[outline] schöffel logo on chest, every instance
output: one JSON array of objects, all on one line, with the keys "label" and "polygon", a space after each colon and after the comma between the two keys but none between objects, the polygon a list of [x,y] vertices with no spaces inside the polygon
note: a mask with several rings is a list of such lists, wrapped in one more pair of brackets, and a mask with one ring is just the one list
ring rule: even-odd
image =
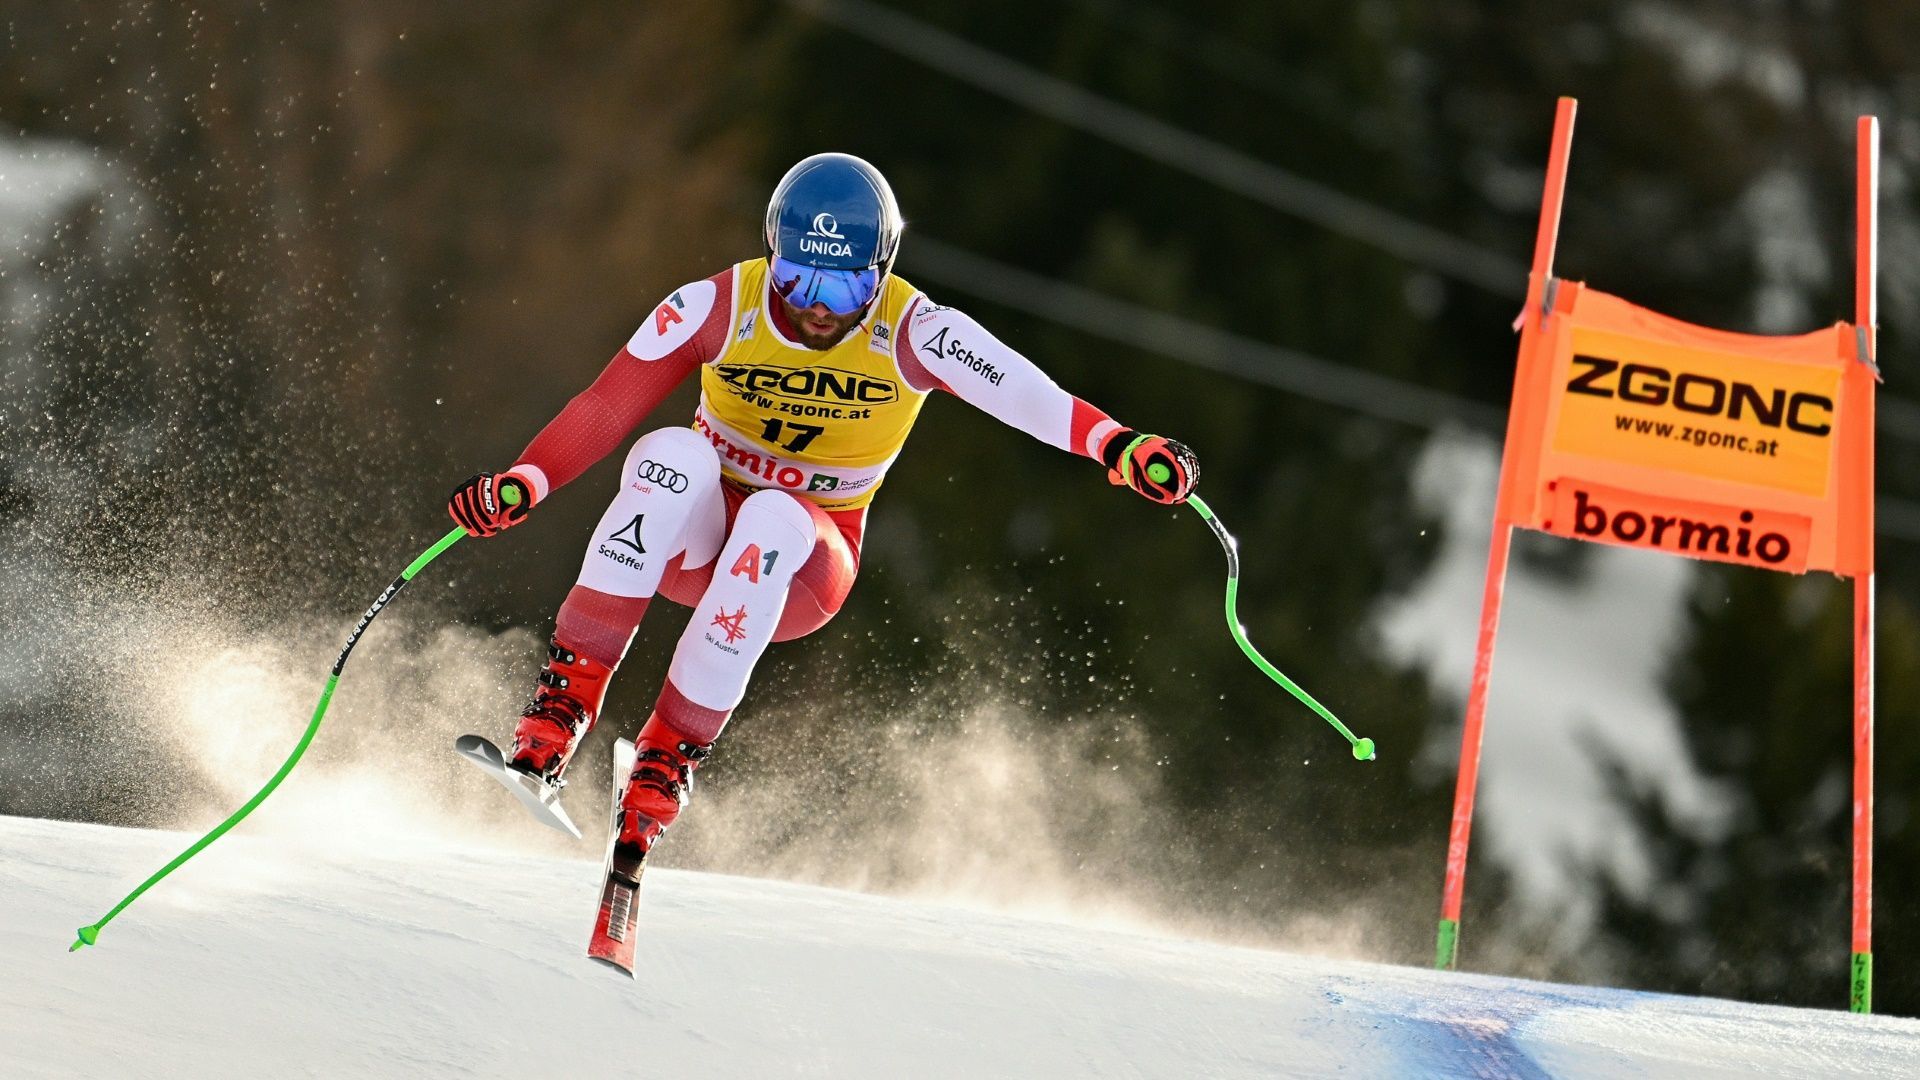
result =
[{"label": "sch\u00f6ffel logo on chest", "polygon": [[743,397],[774,398],[802,402],[819,402],[855,405],[879,405],[899,401],[899,385],[890,379],[839,369],[815,366],[791,367],[762,364],[718,364],[715,372],[735,393]]}]

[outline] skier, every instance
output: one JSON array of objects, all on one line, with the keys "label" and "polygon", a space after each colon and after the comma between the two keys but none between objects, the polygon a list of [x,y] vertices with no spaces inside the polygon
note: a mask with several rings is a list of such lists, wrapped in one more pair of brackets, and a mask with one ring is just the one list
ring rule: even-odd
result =
[{"label": "skier", "polygon": [[509,764],[554,786],[600,713],[608,685],[653,597],[663,596],[694,611],[676,646],[665,683],[636,741],[637,757],[618,802],[615,846],[642,858],[687,805],[692,779],[746,691],[753,667],[770,642],[796,639],[821,628],[843,605],[857,572],[867,508],[931,391],[943,390],[1044,441],[1103,463],[1111,480],[1164,505],[1185,501],[1199,475],[1195,455],[1179,442],[1130,430],[1057,386],[1047,375],[957,310],[937,304],[891,271],[904,226],[889,184],[872,165],[851,155],[831,153],[804,158],[780,180],[765,215],[766,254],[677,289],[656,307],[592,385],[572,400],[503,473],[479,473],[451,493],[449,513],[472,536],[489,537],[524,520],[529,511],[617,447],[672,389],[697,370],[702,392],[691,426],[657,428],[638,439],[627,453],[619,489],[589,541],[581,572],[562,606],[537,686],[515,729]]}]

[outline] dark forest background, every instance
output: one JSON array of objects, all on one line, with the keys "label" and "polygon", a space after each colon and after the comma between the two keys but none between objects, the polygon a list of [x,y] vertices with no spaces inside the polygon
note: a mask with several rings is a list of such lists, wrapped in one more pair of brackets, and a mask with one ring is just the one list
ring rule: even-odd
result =
[{"label": "dark forest background", "polygon": [[[1460,704],[1381,652],[1372,619],[1429,567],[1440,533],[1409,495],[1410,467],[1438,428],[1504,412],[1518,295],[1415,262],[1058,121],[913,57],[914,39],[990,82],[998,76],[938,33],[1525,265],[1556,94],[1582,100],[1559,268],[1684,319],[1749,331],[1802,330],[1851,315],[1852,117],[1874,111],[1885,124],[1882,481],[1877,1006],[1920,1013],[1920,829],[1912,803],[1920,757],[1920,538],[1916,447],[1920,303],[1920,8],[1904,3],[1377,1],[1328,5],[1110,0],[799,2],[170,3],[1,1],[0,141],[59,150],[96,170],[41,231],[9,235],[0,411],[0,612],[8,625],[0,723],[17,780],[0,783],[0,811],[172,824],[168,801],[115,794],[177,750],[96,767],[65,751],[142,738],[128,702],[88,689],[105,660],[53,647],[61,620],[105,596],[175,598],[183,586],[263,628],[297,614],[318,658],[409,555],[444,530],[444,492],[475,470],[504,467],[672,287],[757,253],[765,195],[791,161],[826,148],[864,155],[889,175],[911,224],[898,270],[943,300],[962,304],[1069,387],[1132,425],[1189,441],[1204,462],[1204,492],[1244,544],[1243,615],[1255,642],[1384,749],[1367,768],[1248,666],[1220,627],[1221,555],[1199,523],[1111,490],[1100,473],[949,401],[931,405],[871,518],[864,574],[845,614],[808,644],[771,653],[706,787],[743,789],[774,769],[803,774],[778,844],[855,852],[865,834],[836,828],[836,805],[889,796],[861,755],[888,740],[923,740],[953,758],[1045,752],[1144,779],[1098,815],[1050,825],[1086,842],[1080,872],[1245,936],[1317,915],[1364,913],[1364,953],[1413,964],[1430,960]],[[1696,575],[1687,644],[1665,673],[1698,768],[1740,794],[1743,811],[1720,840],[1685,840],[1647,793],[1621,787],[1647,825],[1664,903],[1605,889],[1602,923],[1571,947],[1515,906],[1498,865],[1476,861],[1466,911],[1466,967],[1829,1007],[1845,995],[1847,811],[1850,592],[1713,566]],[[405,603],[418,621],[545,634],[616,467],[605,463],[502,539],[459,547]],[[1467,402],[1422,424],[1335,405],[1121,342],[1150,310]],[[994,299],[1009,279],[969,254],[1133,305],[1099,337]],[[612,704],[623,729],[650,700],[679,620],[660,614],[644,628]],[[680,861],[749,873],[780,868],[693,844]],[[964,737],[986,698],[1016,718],[989,740]],[[407,726],[413,719],[370,705],[340,723]],[[186,636],[143,643],[161,664],[196,648]],[[498,672],[502,686],[531,680],[532,648]],[[510,712],[446,723],[502,731]],[[681,422],[692,402],[684,390],[657,421]],[[974,809],[991,819],[1004,793],[987,786]],[[1098,842],[1131,819],[1124,854]]]}]

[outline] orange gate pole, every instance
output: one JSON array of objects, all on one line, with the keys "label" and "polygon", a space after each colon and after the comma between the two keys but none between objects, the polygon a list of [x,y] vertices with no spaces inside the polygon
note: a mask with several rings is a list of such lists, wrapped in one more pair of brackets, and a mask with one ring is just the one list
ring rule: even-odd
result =
[{"label": "orange gate pole", "polygon": [[[1517,372],[1501,469],[1501,508],[1495,511],[1472,680],[1467,701],[1436,943],[1435,967],[1450,970],[1456,962],[1471,820],[1477,787],[1486,706],[1511,542],[1512,524],[1504,509],[1507,486],[1514,472],[1513,457],[1522,441],[1512,429],[1524,412],[1521,401],[1528,388],[1523,372]],[[1522,314],[1522,355],[1528,355],[1527,340],[1539,332],[1557,241],[1576,106],[1573,98],[1562,97],[1558,101],[1525,309]]]},{"label": "orange gate pole", "polygon": [[[1860,543],[1865,547],[1865,567],[1854,576],[1854,641],[1852,859],[1853,864],[1851,948],[1850,1010],[1860,1013],[1871,1012],[1872,984],[1871,922],[1872,916],[1875,583],[1873,541],[1875,396],[1870,387],[1860,400],[1864,414],[1853,418],[1868,446],[1854,467],[1864,473]],[[1856,293],[1855,324],[1866,348],[1863,362],[1876,356],[1877,190],[1879,155],[1879,128],[1875,117],[1862,116],[1857,126]]]}]

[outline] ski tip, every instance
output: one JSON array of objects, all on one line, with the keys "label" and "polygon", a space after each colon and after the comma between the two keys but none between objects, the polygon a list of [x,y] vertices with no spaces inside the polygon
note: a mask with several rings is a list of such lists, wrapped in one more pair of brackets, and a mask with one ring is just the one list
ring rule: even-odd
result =
[{"label": "ski tip", "polygon": [[630,981],[635,979],[635,974],[632,968],[625,966],[613,959],[605,956],[589,955],[588,959],[624,976]]},{"label": "ski tip", "polygon": [[454,746],[459,755],[480,768],[506,788],[542,823],[577,840],[582,839],[582,833],[572,822],[559,802],[560,785],[546,783],[537,777],[512,766],[497,745],[480,735],[468,734],[456,738]]},{"label": "ski tip", "polygon": [[75,952],[85,946],[93,945],[97,942],[100,928],[96,925],[79,928],[75,942],[69,948],[69,953]]},{"label": "ski tip", "polygon": [[583,839],[583,834],[559,805],[555,803],[550,805],[550,810],[553,816],[551,820],[543,819],[554,828],[568,835],[575,840]]},{"label": "ski tip", "polygon": [[482,736],[470,733],[457,736],[453,743],[454,749],[459,752],[468,754],[479,753],[484,754],[489,750],[497,751],[497,747],[489,740]]},{"label": "ski tip", "polygon": [[505,782],[509,784],[527,807],[534,812],[537,819],[548,826],[569,836],[576,841],[582,839],[582,832],[572,821],[559,799],[558,789],[544,787],[528,775],[508,767]]}]

